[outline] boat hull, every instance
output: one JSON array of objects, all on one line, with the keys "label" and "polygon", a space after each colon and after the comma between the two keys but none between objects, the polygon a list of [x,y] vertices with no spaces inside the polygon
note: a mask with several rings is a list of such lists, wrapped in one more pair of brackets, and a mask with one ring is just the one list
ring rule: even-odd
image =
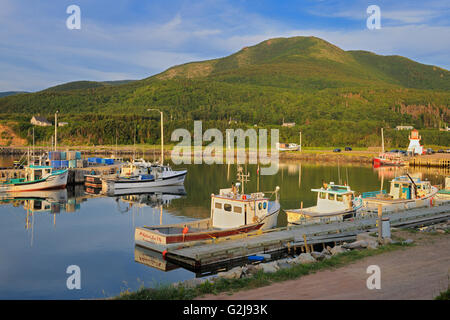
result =
[{"label": "boat hull", "polygon": [[280,204],[276,202],[271,202],[268,210],[268,214],[264,217],[262,219],[263,225],[260,229],[271,229],[276,227],[278,222],[278,217],[280,209]]},{"label": "boat hull", "polygon": [[123,189],[136,189],[158,187],[176,185],[182,185],[184,182],[187,172],[188,171],[183,171],[175,175],[154,180],[140,180],[128,179],[124,178],[111,180],[103,180],[102,187],[105,191],[109,191]]},{"label": "boat hull", "polygon": [[[135,241],[144,241],[160,245],[165,245],[170,244],[204,240],[210,240],[216,238],[225,237],[249,232],[258,230],[263,226],[263,222],[227,229],[217,229],[211,228],[211,218],[197,221],[170,225],[161,226],[139,227],[135,229]],[[182,232],[170,234],[168,229],[176,230],[184,228],[186,226],[192,229],[197,229],[196,227],[202,231],[190,232],[183,235]]]},{"label": "boat hull", "polygon": [[34,182],[26,182],[7,185],[3,185],[6,187],[5,190],[7,192],[18,192],[33,191],[53,189],[64,188],[67,186],[68,171],[66,170],[58,174],[53,174],[43,180],[41,180]]},{"label": "boat hull", "polygon": [[364,207],[370,210],[376,210],[380,204],[384,211],[394,211],[429,206],[435,197],[437,196],[438,190],[436,187],[432,187],[432,191],[428,194],[420,198],[412,199],[390,199],[368,198],[363,198]]},{"label": "boat hull", "polygon": [[[288,223],[292,224],[301,225],[308,224],[325,223],[338,221],[342,221],[353,218],[363,206],[363,202],[360,198],[356,198],[353,207],[345,210],[343,210],[325,213],[320,213],[314,212],[314,207],[306,208],[304,209],[286,210],[287,218]],[[303,214],[311,214],[311,218],[302,219]]]},{"label": "boat hull", "polygon": [[387,159],[385,158],[375,157],[377,158],[373,158],[373,163],[374,167],[385,166],[402,166],[406,165],[406,161],[402,160]]}]

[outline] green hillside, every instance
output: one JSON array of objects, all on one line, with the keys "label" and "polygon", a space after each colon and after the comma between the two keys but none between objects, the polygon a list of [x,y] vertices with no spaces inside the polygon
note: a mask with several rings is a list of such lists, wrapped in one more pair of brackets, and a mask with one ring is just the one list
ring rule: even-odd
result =
[{"label": "green hillside", "polygon": [[44,90],[51,91],[68,91],[70,90],[89,89],[101,87],[112,86],[124,84],[134,81],[135,80],[119,80],[117,81],[106,81],[102,82],[92,81],[75,81],[55,86],[46,89]]},{"label": "green hillside", "polygon": [[[159,114],[146,112],[147,108],[153,107],[163,109],[167,122],[166,141],[170,140],[171,131],[176,128],[192,128],[193,120],[204,120],[204,130],[208,127],[227,128],[231,118],[233,127],[280,127],[283,120],[298,124],[293,128],[281,128],[282,141],[292,140],[297,141],[298,131],[305,132],[305,145],[334,145],[345,140],[346,144],[369,146],[379,142],[379,129],[404,124],[431,129],[428,144],[450,145],[449,133],[439,133],[437,128],[450,121],[450,72],[441,68],[424,65],[402,57],[394,56],[382,56],[362,51],[345,51],[315,36],[271,39],[223,58],[175,66],[161,73],[142,80],[114,83],[83,81],[72,82],[30,94],[22,94],[0,98],[0,114],[11,120],[21,119],[16,129],[19,134],[26,137],[30,131],[29,119],[33,114],[50,115],[59,109],[61,120],[71,124],[61,129],[61,138],[80,143],[113,143],[117,129],[123,139],[122,143],[133,143],[134,130],[140,143],[158,143]],[[50,139],[52,133],[50,129],[41,129],[40,140]],[[392,144],[401,143],[403,137],[392,139]]]},{"label": "green hillside", "polygon": [[191,79],[208,78],[230,82],[245,82],[262,85],[271,85],[277,87],[306,88],[322,89],[331,87],[376,86],[390,86],[395,85],[410,88],[450,90],[450,72],[441,68],[424,65],[402,57],[394,56],[382,56],[362,51],[345,51],[321,39],[314,37],[295,37],[291,38],[279,38],[267,40],[257,45],[244,48],[236,53],[224,58],[201,62],[196,62],[174,67],[156,76],[160,79],[189,78]]},{"label": "green hillside", "polygon": [[22,91],[6,91],[4,92],[0,92],[0,98],[3,97],[4,97],[17,94],[26,93],[28,92]]}]

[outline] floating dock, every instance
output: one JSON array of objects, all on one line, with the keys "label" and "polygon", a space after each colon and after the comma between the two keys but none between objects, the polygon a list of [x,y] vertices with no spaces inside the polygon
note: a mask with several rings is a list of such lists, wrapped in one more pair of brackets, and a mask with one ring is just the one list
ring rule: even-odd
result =
[{"label": "floating dock", "polygon": [[[269,230],[261,231],[223,238],[203,241],[162,246],[143,241],[135,241],[136,245],[159,252],[165,252],[166,260],[191,270],[197,271],[206,268],[232,265],[239,261],[246,260],[251,255],[265,253],[274,256],[292,253],[299,249],[303,251],[311,251],[313,246],[352,240],[356,238],[356,234],[376,229],[378,214],[374,212],[369,212],[363,217],[350,221],[302,226],[291,226]],[[441,201],[436,206],[395,212],[383,213],[383,218],[389,218],[391,227],[421,226],[436,223],[450,219],[450,201]]]}]

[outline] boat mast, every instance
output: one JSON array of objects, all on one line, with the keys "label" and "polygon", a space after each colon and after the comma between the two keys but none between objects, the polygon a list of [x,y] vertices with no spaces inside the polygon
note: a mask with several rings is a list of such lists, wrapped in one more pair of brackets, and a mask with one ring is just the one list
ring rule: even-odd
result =
[{"label": "boat mast", "polygon": [[382,144],[382,153],[384,153],[384,141],[383,128],[381,128],[381,132]]},{"label": "boat mast", "polygon": [[239,165],[238,169],[237,170],[237,179],[240,183],[241,182],[242,187],[241,192],[243,195],[245,192],[245,182],[246,182],[250,181],[248,179],[250,175],[250,173],[244,174],[242,166]]}]

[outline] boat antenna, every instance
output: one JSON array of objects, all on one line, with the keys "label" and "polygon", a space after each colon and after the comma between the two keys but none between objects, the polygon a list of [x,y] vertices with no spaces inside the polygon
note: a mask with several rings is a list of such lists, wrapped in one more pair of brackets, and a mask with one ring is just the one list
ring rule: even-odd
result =
[{"label": "boat antenna", "polygon": [[240,164],[237,169],[237,179],[240,183],[241,181],[242,189],[241,193],[244,194],[245,192],[245,188],[244,185],[246,184],[244,183],[249,181],[248,178],[250,177],[250,173],[244,174],[243,168]]},{"label": "boat antenna", "polygon": [[411,177],[407,172],[406,174],[412,183],[414,187],[415,198],[417,198],[417,186]]}]

